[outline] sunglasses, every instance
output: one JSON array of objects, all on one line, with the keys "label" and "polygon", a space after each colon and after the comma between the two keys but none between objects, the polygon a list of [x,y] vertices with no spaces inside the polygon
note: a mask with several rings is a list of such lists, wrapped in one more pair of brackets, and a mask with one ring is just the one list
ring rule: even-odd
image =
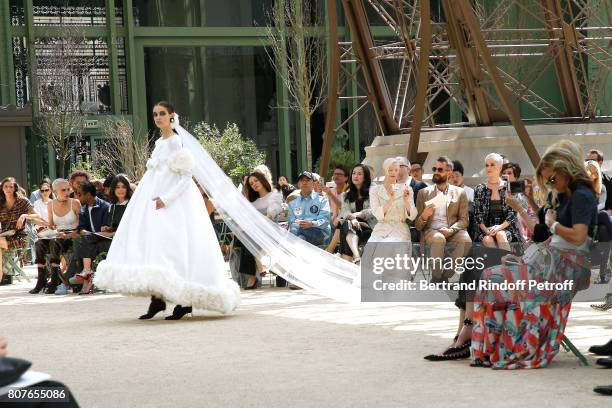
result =
[{"label": "sunglasses", "polygon": [[432,172],[435,173],[437,172],[442,173],[446,171],[446,169],[438,167],[432,167]]},{"label": "sunglasses", "polygon": [[556,179],[556,175],[553,175],[549,177],[545,183],[547,185],[555,185],[557,181]]},{"label": "sunglasses", "polygon": [[44,192],[48,192],[51,190],[49,189],[42,189],[39,191]]}]

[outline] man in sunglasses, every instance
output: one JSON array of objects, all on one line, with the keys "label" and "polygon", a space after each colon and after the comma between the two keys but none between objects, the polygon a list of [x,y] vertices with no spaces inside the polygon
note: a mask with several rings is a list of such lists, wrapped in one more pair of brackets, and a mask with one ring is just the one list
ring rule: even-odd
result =
[{"label": "man in sunglasses", "polygon": [[[452,177],[453,167],[452,163],[448,157],[443,156],[438,158],[432,170],[433,174],[432,180],[434,184],[420,191],[417,198],[417,207],[418,215],[415,221],[415,226],[421,233],[421,243],[425,243],[430,249],[430,257],[436,259],[444,256],[447,243],[453,245],[452,258],[464,257],[469,250],[472,242],[466,230],[469,224],[468,201],[465,191],[461,188],[450,184],[448,180]],[[440,268],[440,262],[435,262],[432,274],[432,282],[443,282],[453,275],[455,271],[445,271]]]}]

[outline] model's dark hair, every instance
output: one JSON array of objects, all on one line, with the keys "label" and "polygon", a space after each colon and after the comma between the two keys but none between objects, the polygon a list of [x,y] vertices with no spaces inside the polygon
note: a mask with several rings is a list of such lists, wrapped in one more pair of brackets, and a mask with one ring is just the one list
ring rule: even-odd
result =
[{"label": "model's dark hair", "polygon": [[272,188],[264,175],[258,172],[252,172],[248,177],[246,183],[246,195],[249,201],[253,202],[260,198],[258,193],[254,190],[252,188],[249,181],[251,177],[255,177],[263,186],[267,192],[271,192]]},{"label": "model's dark hair", "polygon": [[[371,174],[370,169],[366,166],[362,164],[356,164],[353,168],[349,177],[349,188],[346,194],[345,199],[349,202],[355,202],[360,198],[363,200],[369,196],[369,191],[371,184]],[[360,190],[353,182],[352,177],[353,170],[358,167],[362,168],[364,174],[364,178],[363,183]]]},{"label": "model's dark hair", "polygon": [[166,101],[160,101],[154,105],[156,106],[160,106],[164,108],[171,114],[175,113],[175,111],[173,105]]},{"label": "model's dark hair", "polygon": [[118,174],[120,175],[115,176],[110,186],[110,194],[109,194],[111,202],[114,204],[118,203],[118,199],[115,193],[116,188],[118,184],[123,184],[127,190],[126,195],[126,199],[130,199],[133,193],[131,187],[130,183],[126,176],[122,174]]},{"label": "model's dark hair", "polygon": [[19,191],[20,187],[17,182],[15,178],[11,177],[5,177],[0,184],[0,208],[1,208],[5,207],[7,200],[7,199],[4,193],[3,188],[6,183],[13,183],[14,189],[13,195],[15,199],[19,198]]}]

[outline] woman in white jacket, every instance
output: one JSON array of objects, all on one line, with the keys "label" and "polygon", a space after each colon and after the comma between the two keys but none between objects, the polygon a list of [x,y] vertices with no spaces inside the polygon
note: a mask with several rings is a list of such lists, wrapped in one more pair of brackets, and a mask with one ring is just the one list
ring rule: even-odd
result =
[{"label": "woman in white jacket", "polygon": [[385,177],[384,183],[373,186],[370,190],[370,204],[374,215],[378,221],[368,242],[411,242],[410,229],[407,220],[413,221],[417,215],[417,210],[412,197],[413,193],[411,187],[396,183],[399,176],[400,164],[396,158],[389,158],[384,161],[383,166]]}]

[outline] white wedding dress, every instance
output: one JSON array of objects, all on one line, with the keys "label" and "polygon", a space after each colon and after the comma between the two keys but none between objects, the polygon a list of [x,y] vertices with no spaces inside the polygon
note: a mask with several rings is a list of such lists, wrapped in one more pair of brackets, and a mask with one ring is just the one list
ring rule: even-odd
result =
[{"label": "white wedding dress", "polygon": [[[131,199],[110,247],[106,260],[100,263],[95,274],[94,283],[100,287],[126,294],[145,296],[154,295],[176,304],[227,313],[235,309],[240,301],[240,287],[225,274],[225,266],[216,235],[208,216],[202,196],[192,178],[194,159],[190,151],[184,147],[181,135],[174,135],[167,139],[158,139],[150,159],[147,163],[147,170]],[[159,196],[166,206],[156,211],[153,199]]]}]

